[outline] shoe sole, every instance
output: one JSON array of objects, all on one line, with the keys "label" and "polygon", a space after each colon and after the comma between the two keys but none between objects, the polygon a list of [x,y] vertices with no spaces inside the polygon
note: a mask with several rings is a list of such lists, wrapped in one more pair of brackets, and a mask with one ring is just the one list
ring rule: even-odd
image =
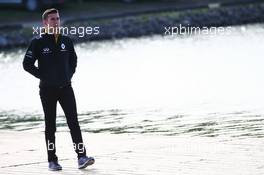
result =
[{"label": "shoe sole", "polygon": [[58,169],[51,169],[49,168],[50,171],[58,171],[62,170],[62,168]]},{"label": "shoe sole", "polygon": [[83,169],[90,165],[94,164],[95,160],[93,159],[91,159],[89,160],[83,164],[83,165],[78,167],[79,169]]}]

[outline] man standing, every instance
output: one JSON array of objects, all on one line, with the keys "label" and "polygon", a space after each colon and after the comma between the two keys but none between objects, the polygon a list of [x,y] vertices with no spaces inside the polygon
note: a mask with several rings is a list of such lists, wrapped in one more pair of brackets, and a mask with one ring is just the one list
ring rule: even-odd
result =
[{"label": "man standing", "polygon": [[[74,146],[78,159],[78,167],[81,169],[93,164],[95,160],[91,157],[86,157],[86,150],[83,143],[82,136],[77,116],[77,111],[75,98],[71,83],[71,79],[75,71],[77,63],[77,58],[72,41],[69,37],[63,35],[59,33],[60,19],[58,10],[53,8],[45,11],[42,16],[43,24],[45,28],[45,34],[35,38],[32,40],[23,60],[23,66],[25,70],[40,80],[39,89],[40,87],[39,93],[41,100],[45,118],[45,136],[46,144],[49,166],[49,170],[61,170],[62,168],[58,162],[58,158],[56,155],[55,136],[56,128],[56,109],[57,101],[59,102],[64,112],[71,135]],[[34,65],[36,60],[38,60],[38,67]]]}]

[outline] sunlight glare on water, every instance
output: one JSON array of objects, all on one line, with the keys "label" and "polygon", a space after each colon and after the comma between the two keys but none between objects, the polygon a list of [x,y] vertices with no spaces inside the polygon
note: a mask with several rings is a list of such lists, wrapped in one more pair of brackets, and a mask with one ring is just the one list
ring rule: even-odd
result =
[{"label": "sunlight glare on water", "polygon": [[[130,113],[130,117],[120,123],[147,121],[154,118],[166,121],[166,118],[175,115],[189,115],[188,122],[207,121],[211,114],[219,114],[221,120],[230,114],[240,114],[248,116],[260,115],[263,110],[263,92],[264,87],[263,74],[263,49],[264,33],[263,25],[250,25],[233,28],[232,35],[219,35],[215,36],[201,35],[182,37],[164,37],[158,36],[102,42],[89,42],[76,45],[76,51],[78,55],[78,67],[73,79],[73,85],[77,101],[78,113],[89,116],[90,111],[101,111],[115,109]],[[38,80],[23,70],[22,65],[24,50],[1,53],[0,70],[1,75],[0,80],[0,107],[1,111],[20,111],[34,115],[43,114],[39,96]],[[112,122],[111,118],[104,118],[104,122]],[[61,107],[57,113],[62,114]],[[240,115],[232,117],[241,119]]]}]

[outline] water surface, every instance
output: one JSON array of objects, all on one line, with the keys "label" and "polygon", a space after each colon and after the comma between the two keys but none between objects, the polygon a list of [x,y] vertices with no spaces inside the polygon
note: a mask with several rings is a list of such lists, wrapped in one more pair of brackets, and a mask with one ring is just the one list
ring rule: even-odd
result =
[{"label": "water surface", "polygon": [[[78,56],[78,67],[73,79],[73,83],[78,107],[79,119],[83,131],[98,133],[141,133],[169,135],[206,136],[211,137],[224,136],[240,138],[257,137],[263,137],[264,114],[263,110],[264,88],[263,73],[263,54],[264,30],[263,25],[235,26],[230,35],[204,35],[173,37],[156,36],[133,39],[124,39],[115,41],[99,42],[89,42],[76,45],[76,49]],[[44,126],[42,109],[39,97],[38,80],[23,70],[22,61],[25,50],[21,49],[10,52],[0,52],[0,59],[0,111],[0,129],[9,130],[25,130],[44,131]],[[68,129],[61,109],[58,104],[58,131],[64,131]]]}]

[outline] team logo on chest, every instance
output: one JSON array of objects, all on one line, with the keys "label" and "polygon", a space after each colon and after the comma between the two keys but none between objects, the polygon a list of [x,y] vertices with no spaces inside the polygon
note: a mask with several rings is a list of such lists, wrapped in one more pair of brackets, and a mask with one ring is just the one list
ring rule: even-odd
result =
[{"label": "team logo on chest", "polygon": [[61,51],[67,51],[66,48],[65,44],[63,42],[61,45]]},{"label": "team logo on chest", "polygon": [[61,45],[61,47],[64,51],[65,47],[65,44],[63,43]]}]

